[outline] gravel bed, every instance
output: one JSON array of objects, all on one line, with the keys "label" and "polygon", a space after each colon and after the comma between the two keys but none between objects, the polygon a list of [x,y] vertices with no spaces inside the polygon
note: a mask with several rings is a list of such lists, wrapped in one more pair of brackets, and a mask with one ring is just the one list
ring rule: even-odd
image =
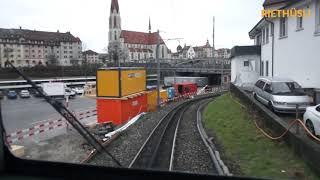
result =
[{"label": "gravel bed", "polygon": [[[150,112],[145,115],[139,119],[136,123],[131,126],[124,132],[114,141],[107,147],[107,150],[121,163],[123,167],[128,167],[131,162],[153,129],[163,116],[170,110],[174,107],[184,102],[183,100],[179,102],[174,102],[167,105],[163,107],[158,111],[154,112]],[[92,158],[89,164],[103,166],[112,166],[116,167],[117,165],[112,161],[110,157],[105,154],[98,154]]]},{"label": "gravel bed", "polygon": [[208,100],[204,100],[199,102],[198,102],[189,106],[180,122],[176,142],[175,155],[173,169],[176,171],[182,171],[195,173],[208,174],[217,174],[217,172],[212,161],[211,160],[210,155],[207,148],[204,144],[197,128],[197,110],[200,104],[201,104]]}]

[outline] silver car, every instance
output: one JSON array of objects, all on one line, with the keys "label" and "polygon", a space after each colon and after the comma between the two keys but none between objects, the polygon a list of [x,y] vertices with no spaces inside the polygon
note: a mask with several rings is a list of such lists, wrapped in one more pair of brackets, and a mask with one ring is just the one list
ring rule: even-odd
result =
[{"label": "silver car", "polygon": [[296,112],[296,107],[298,104],[298,112],[304,112],[309,105],[310,107],[310,100],[309,96],[307,96],[305,92],[298,83],[289,79],[279,78],[259,78],[254,87],[253,91],[253,95],[255,99],[266,105],[273,111],[283,113],[292,113]]}]

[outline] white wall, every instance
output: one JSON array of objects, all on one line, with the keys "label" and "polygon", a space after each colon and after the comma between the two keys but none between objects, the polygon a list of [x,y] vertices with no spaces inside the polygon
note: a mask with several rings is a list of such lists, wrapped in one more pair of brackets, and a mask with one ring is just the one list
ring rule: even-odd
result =
[{"label": "white wall", "polygon": [[[236,83],[237,77],[238,75],[238,79],[240,77],[242,82],[245,83],[252,83],[256,81],[259,74],[260,65],[259,67],[260,61],[260,56],[258,55],[245,55],[243,56],[237,56],[232,58],[231,61],[231,82]],[[244,61],[248,61],[251,62],[249,67],[245,67],[244,65]]]},{"label": "white wall", "polygon": [[[271,30],[271,23],[270,25],[269,23],[265,25],[265,27],[268,26],[269,32],[269,36],[267,38],[270,40],[268,41],[270,42],[266,43],[267,40],[266,39],[264,44],[262,41],[263,38],[261,38],[261,61],[262,61],[264,65],[263,68],[264,68],[263,73],[265,73],[261,76],[267,76],[272,77],[272,39],[273,41]],[[266,63],[268,61],[268,67],[267,69]],[[267,72],[268,70],[268,74]]]},{"label": "white wall", "polygon": [[[303,25],[304,30],[300,31],[296,31],[297,21],[295,17],[288,18],[288,38],[279,39],[279,20],[275,20],[275,26],[274,33],[275,31],[274,62],[274,75],[277,76],[287,77],[292,79],[296,81],[305,88],[320,88],[320,34],[315,35],[315,0],[310,5],[311,13],[311,17],[304,18]],[[261,49],[264,51],[264,48]]]}]

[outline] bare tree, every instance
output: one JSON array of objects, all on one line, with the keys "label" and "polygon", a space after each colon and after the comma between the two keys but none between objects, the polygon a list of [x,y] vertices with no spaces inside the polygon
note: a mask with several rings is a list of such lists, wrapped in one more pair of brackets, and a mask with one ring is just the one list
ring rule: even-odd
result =
[{"label": "bare tree", "polygon": [[[48,57],[48,62],[50,65],[54,65],[54,66],[58,65],[58,61],[57,57],[53,54],[50,54]],[[28,64],[29,66],[29,61]]]}]

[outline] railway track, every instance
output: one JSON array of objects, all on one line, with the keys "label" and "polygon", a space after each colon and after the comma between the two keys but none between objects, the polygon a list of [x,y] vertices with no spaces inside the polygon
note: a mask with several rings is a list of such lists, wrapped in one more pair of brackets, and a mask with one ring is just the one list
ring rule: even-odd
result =
[{"label": "railway track", "polygon": [[128,168],[150,169],[191,172],[193,173],[216,174],[222,174],[221,168],[212,154],[212,149],[210,150],[211,147],[206,145],[206,139],[204,139],[203,131],[198,128],[198,123],[202,123],[198,114],[202,104],[207,103],[212,100],[212,96],[210,97],[204,97],[190,100],[175,108],[163,117],[152,131],[131,162]]},{"label": "railway track", "polygon": [[[148,169],[170,171],[180,171],[196,173],[213,174],[222,174],[219,161],[215,160],[215,150],[212,149],[212,144],[208,145],[208,137],[206,137],[204,130],[200,131],[197,127],[201,122],[201,117],[199,118],[197,114],[201,115],[200,108],[215,97],[225,92],[225,89],[215,88],[212,93],[200,95],[192,99],[182,101],[177,103],[169,104],[158,112],[148,114],[130,128],[120,134],[117,139],[112,142],[106,147],[124,167],[139,169]],[[104,154],[98,153],[94,153],[82,162],[94,165],[113,167],[117,165],[110,158]]]}]

